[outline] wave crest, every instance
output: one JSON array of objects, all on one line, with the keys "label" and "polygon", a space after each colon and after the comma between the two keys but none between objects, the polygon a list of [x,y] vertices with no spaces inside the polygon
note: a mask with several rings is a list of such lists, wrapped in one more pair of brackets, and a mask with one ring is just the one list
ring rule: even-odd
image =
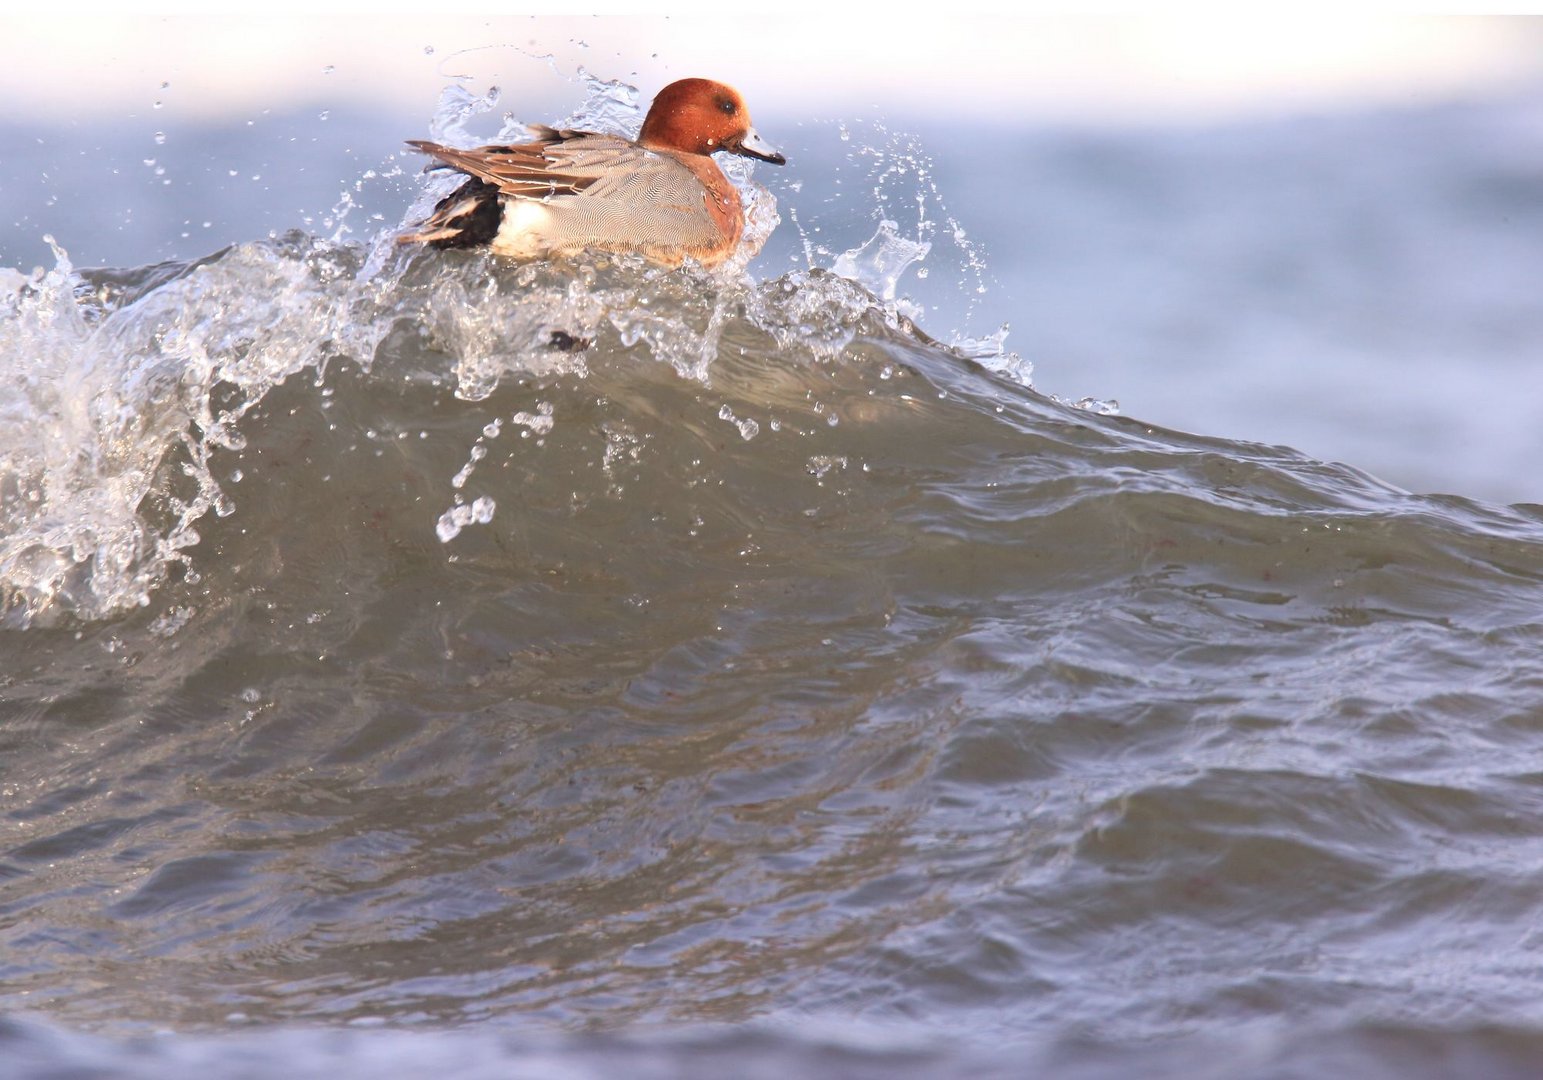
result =
[{"label": "wave crest", "polygon": [[[912,327],[890,289],[883,299],[866,285],[827,271],[805,269],[759,284],[735,264],[717,271],[667,271],[628,258],[600,258],[575,264],[506,265],[487,256],[411,251],[380,260],[389,236],[376,239],[375,248],[292,233],[277,240],[242,244],[191,263],[77,273],[62,250],[47,274],[0,276],[0,378],[20,390],[0,405],[6,424],[0,439],[0,625],[11,628],[104,618],[145,603],[170,572],[197,572],[187,552],[199,542],[198,519],[234,509],[229,489],[210,469],[210,453],[242,446],[244,419],[277,384],[303,373],[324,383],[329,364],[345,359],[377,377],[449,386],[464,401],[482,401],[506,379],[585,374],[591,364],[613,358],[666,364],[683,379],[706,383],[723,357],[753,355],[768,367],[837,362],[863,334],[899,333],[938,348]],[[886,224],[862,252],[848,253],[856,274],[868,249],[898,251],[893,227]],[[753,228],[767,232],[777,223],[774,201],[763,191]],[[909,260],[882,262],[868,276],[900,273]],[[449,519],[484,517],[452,507]]]}]

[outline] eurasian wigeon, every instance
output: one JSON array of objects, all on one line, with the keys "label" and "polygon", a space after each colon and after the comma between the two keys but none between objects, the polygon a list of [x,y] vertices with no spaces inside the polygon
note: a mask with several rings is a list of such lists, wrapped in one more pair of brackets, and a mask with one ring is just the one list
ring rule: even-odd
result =
[{"label": "eurasian wigeon", "polygon": [[443,248],[487,246],[495,254],[521,259],[570,256],[584,250],[635,252],[656,263],[678,267],[688,256],[706,268],[718,265],[737,247],[745,224],[739,193],[710,156],[721,150],[782,165],[786,159],[756,134],[743,99],[733,88],[707,79],[687,78],[665,86],[654,99],[636,142],[612,135],[531,125],[534,142],[461,150],[415,139],[408,144],[471,178],[441,201],[419,230],[399,237],[401,242],[420,242]]}]

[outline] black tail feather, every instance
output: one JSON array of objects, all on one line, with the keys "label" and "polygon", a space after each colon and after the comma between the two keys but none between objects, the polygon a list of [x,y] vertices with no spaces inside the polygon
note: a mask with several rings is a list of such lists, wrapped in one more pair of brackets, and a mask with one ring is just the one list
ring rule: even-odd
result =
[{"label": "black tail feather", "polygon": [[400,242],[423,242],[440,249],[479,247],[489,245],[498,233],[502,219],[502,208],[497,187],[480,179],[471,178],[437,204],[434,211],[417,231],[399,237]]}]

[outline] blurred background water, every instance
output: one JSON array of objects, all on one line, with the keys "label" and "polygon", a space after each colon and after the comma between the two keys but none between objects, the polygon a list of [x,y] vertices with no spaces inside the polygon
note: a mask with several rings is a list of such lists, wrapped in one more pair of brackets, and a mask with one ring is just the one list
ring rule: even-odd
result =
[{"label": "blurred background water", "polygon": [[[0,1048],[18,1075],[759,1075],[1534,1075],[1543,1044],[1537,982],[1543,535],[1535,477],[1543,257],[1543,105],[1537,20],[959,20],[920,34],[764,20],[735,33],[700,21],[122,20],[68,33],[49,20],[9,21],[0,107],[0,418]],[[489,139],[516,119],[631,123],[658,84],[691,73],[734,81],[789,167],[737,172],[770,239],[743,275],[661,275],[633,265],[514,269],[470,256],[396,252],[389,235],[427,196],[406,137]],[[548,348],[553,328],[592,342],[576,355]]]}]

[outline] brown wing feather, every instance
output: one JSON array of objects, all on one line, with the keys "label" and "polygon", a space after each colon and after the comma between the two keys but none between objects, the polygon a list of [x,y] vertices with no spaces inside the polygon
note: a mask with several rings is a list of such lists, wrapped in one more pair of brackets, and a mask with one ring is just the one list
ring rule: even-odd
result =
[{"label": "brown wing feather", "polygon": [[502,194],[518,197],[543,198],[558,194],[577,194],[595,183],[601,173],[585,166],[592,154],[566,155],[559,152],[564,143],[580,141],[604,143],[606,149],[625,146],[623,140],[579,131],[561,131],[543,126],[532,126],[539,140],[527,143],[462,150],[423,140],[409,140],[407,144],[435,158],[442,164],[495,185]]}]

